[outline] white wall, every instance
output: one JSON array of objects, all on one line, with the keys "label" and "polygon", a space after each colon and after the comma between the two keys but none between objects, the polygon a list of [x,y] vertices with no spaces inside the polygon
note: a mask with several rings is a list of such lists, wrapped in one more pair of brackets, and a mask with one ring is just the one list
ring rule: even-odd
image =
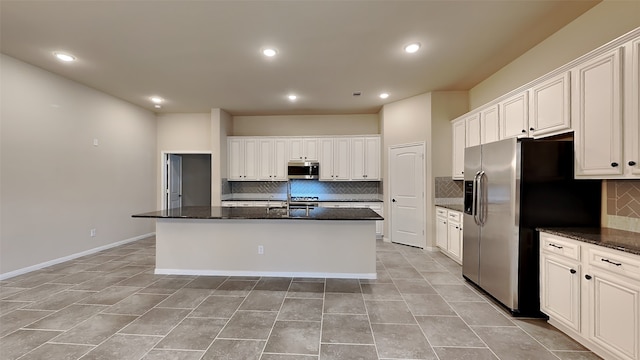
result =
[{"label": "white wall", "polygon": [[432,173],[433,177],[451,176],[452,172],[452,133],[450,120],[458,117],[469,111],[469,96],[467,91],[450,91],[448,92],[432,92],[432,107],[431,111],[432,121],[432,152],[433,156],[431,157],[432,165]]},{"label": "white wall", "polygon": [[227,179],[227,136],[232,135],[233,127],[232,116],[223,110],[215,107],[211,112],[211,124],[210,131],[212,142],[212,147],[213,151],[212,156],[212,206],[220,206],[222,195],[222,179]]},{"label": "white wall", "polygon": [[[156,149],[156,122],[154,113],[4,55],[0,55],[1,88],[0,199],[0,274],[18,273],[22,270],[93,249],[154,232],[153,220],[131,218],[132,214],[153,210],[155,206]],[[97,229],[97,237],[89,237],[91,228]],[[99,146],[93,146],[93,139],[98,139]]]},{"label": "white wall", "polygon": [[[163,206],[162,193],[163,184],[162,180],[163,168],[163,153],[210,153],[212,150],[211,127],[211,115],[206,113],[175,113],[171,114],[162,114],[157,116],[157,146],[156,155],[157,173],[155,182],[157,187],[156,198],[156,208],[160,210]],[[212,179],[213,177],[213,167],[212,169]]]},{"label": "white wall", "polygon": [[349,115],[303,115],[261,116],[233,116],[233,135],[240,136],[302,136],[325,135],[353,135],[380,134],[379,118],[377,114],[353,114]]},{"label": "white wall", "polygon": [[566,26],[470,90],[470,109],[474,109],[565,64],[614,39],[640,26],[640,1],[605,0],[600,3]]}]

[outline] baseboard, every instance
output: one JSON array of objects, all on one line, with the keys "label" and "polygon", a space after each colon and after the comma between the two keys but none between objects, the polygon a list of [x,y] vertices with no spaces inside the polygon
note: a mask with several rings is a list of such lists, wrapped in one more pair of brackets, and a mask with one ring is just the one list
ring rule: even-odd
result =
[{"label": "baseboard", "polygon": [[106,245],[94,248],[67,256],[48,261],[2,274],[0,274],[0,280],[3,280],[44,268],[71,260],[84,256],[92,254],[115,247],[140,240],[155,235],[155,232],[145,234],[141,235]]},{"label": "baseboard", "polygon": [[383,242],[390,243],[391,243],[391,240],[387,237],[383,237]]},{"label": "baseboard", "polygon": [[243,276],[266,277],[288,277],[311,278],[329,278],[352,279],[370,279],[375,280],[378,275],[375,273],[335,273],[313,272],[278,272],[256,271],[236,271],[214,270],[200,270],[178,269],[161,269],[155,268],[155,274],[160,275],[175,275],[208,276]]}]

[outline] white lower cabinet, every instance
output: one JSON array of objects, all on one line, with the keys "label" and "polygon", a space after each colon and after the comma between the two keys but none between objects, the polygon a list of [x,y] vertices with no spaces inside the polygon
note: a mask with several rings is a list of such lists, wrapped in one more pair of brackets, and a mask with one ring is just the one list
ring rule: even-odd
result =
[{"label": "white lower cabinet", "polygon": [[540,237],[541,254],[540,259],[541,311],[548,315],[550,323],[580,342],[595,353],[606,359],[640,360],[640,256],[541,232]]},{"label": "white lower cabinet", "polygon": [[448,256],[455,261],[461,264],[462,262],[462,245],[463,237],[462,214],[460,212],[439,207],[436,207],[436,244],[444,254]]}]

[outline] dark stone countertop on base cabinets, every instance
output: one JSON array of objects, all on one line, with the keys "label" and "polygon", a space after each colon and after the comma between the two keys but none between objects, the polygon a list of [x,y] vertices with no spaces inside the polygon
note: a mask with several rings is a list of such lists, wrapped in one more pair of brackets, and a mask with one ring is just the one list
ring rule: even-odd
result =
[{"label": "dark stone countertop on base cabinets", "polygon": [[637,255],[640,255],[640,233],[638,233],[610,228],[538,228],[537,230],[551,234],[601,246]]},{"label": "dark stone countertop on base cabinets", "polygon": [[462,204],[437,204],[434,206],[445,208],[451,210],[457,211],[462,213],[464,210],[464,205]]},{"label": "dark stone countertop on base cabinets", "polygon": [[284,219],[301,220],[342,220],[346,221],[371,220],[378,221],[384,219],[373,210],[366,208],[310,208],[308,213],[306,209],[298,209],[274,208],[268,209],[265,207],[218,207],[196,206],[185,207],[161,210],[133,215],[131,217],[138,218],[175,219],[208,219],[212,220],[221,219],[251,219],[280,220]]}]

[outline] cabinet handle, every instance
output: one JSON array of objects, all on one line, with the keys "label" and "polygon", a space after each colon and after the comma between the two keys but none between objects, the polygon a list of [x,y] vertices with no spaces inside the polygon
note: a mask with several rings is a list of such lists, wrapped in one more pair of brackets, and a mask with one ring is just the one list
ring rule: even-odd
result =
[{"label": "cabinet handle", "polygon": [[634,161],[629,161],[628,164],[630,166],[635,166],[636,164],[636,162]]},{"label": "cabinet handle", "polygon": [[563,246],[561,246],[551,243],[549,243],[549,246],[559,249],[563,249]]},{"label": "cabinet handle", "polygon": [[457,226],[454,228],[459,229],[459,227]]},{"label": "cabinet handle", "polygon": [[533,131],[534,131],[534,128],[532,127],[528,130]]},{"label": "cabinet handle", "polygon": [[570,273],[573,274],[577,273],[576,272],[576,270],[574,269],[570,269]]},{"label": "cabinet handle", "polygon": [[522,129],[522,133],[526,133],[526,130],[524,129]]},{"label": "cabinet handle", "polygon": [[611,165],[613,167],[617,167],[620,165],[616,162],[612,162]]},{"label": "cabinet handle", "polygon": [[591,278],[593,277],[587,274],[586,276],[585,274],[585,279],[589,280],[593,279]]},{"label": "cabinet handle", "polygon": [[604,262],[612,264],[616,266],[620,266],[623,264],[621,263],[617,263],[612,261],[608,259],[602,258],[601,261]]}]

